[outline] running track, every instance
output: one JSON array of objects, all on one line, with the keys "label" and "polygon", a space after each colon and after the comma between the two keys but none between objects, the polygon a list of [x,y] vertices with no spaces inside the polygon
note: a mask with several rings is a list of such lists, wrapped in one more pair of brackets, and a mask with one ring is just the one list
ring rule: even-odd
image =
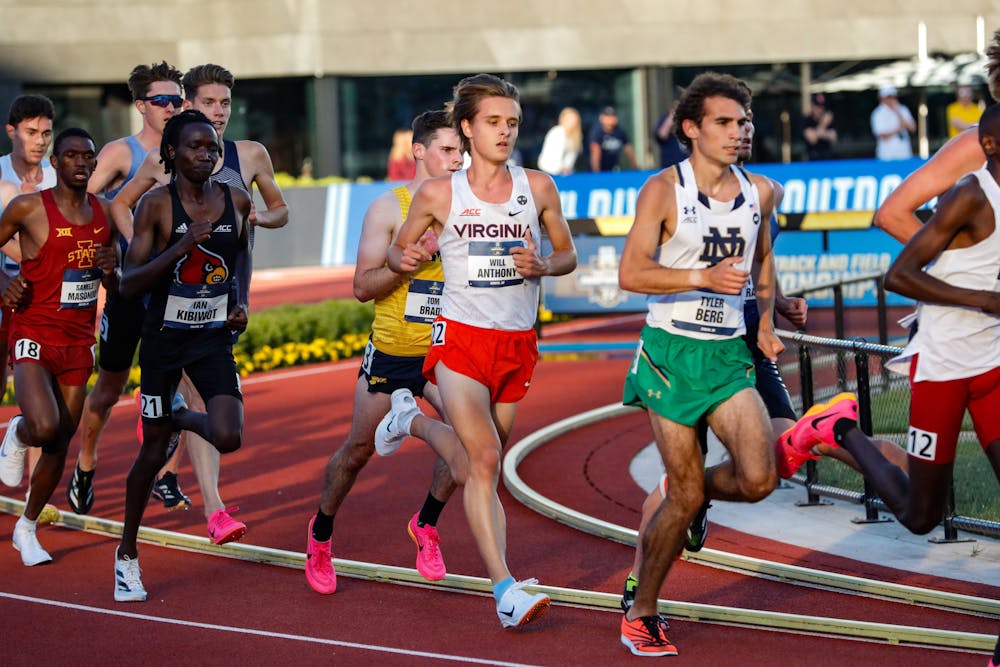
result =
[{"label": "running track", "polygon": [[[112,599],[114,539],[64,528],[41,528],[40,539],[56,560],[52,565],[24,569],[16,551],[0,544],[0,612],[5,628],[0,664],[131,663],[172,660],[180,664],[376,664],[427,665],[453,661],[463,664],[603,665],[636,662],[617,641],[620,613],[559,605],[537,622],[517,632],[500,628],[491,598],[432,586],[399,585],[342,576],[335,596],[312,593],[300,570],[141,544],[141,558],[150,599],[146,604],[116,604]],[[244,543],[298,552],[304,549],[306,524],[317,503],[325,459],[344,439],[351,419],[351,396],[357,360],[255,375],[245,381],[247,416],[244,449],[223,459],[222,492],[250,528]],[[643,494],[627,476],[627,460],[649,441],[648,425],[638,413],[559,437],[527,458],[519,470],[526,482],[561,503],[621,525],[635,525]],[[674,619],[670,635],[682,652],[670,665],[864,664],[984,665],[984,655],[854,641]],[[680,561],[666,584],[662,596],[678,600],[987,633],[996,633],[996,621],[773,582]],[[338,558],[413,568],[413,550],[404,525],[425,497],[432,457],[427,447],[412,439],[392,459],[373,458],[342,507],[335,526],[334,549]],[[617,594],[632,557],[631,548],[582,533],[533,513],[500,489],[509,525],[508,560],[515,577],[536,577],[544,584]],[[520,408],[512,443],[558,419],[617,401],[628,359],[548,360],[540,363],[530,392]],[[759,557],[996,598],[1000,590],[929,578],[833,557],[714,527],[709,546]],[[133,406],[123,401],[116,409],[102,445],[94,515],[121,521],[124,479],[135,452]],[[449,573],[481,577],[485,575],[465,520],[458,493],[439,522]],[[191,512],[168,513],[152,502],[144,526],[204,536],[200,497],[187,464],[181,470],[182,483],[196,505]],[[320,298],[349,295],[349,277],[305,279],[295,296],[316,292]],[[0,543],[9,544],[14,517],[0,516]],[[271,302],[279,288],[254,294],[255,307]],[[54,500],[65,508],[63,483]],[[7,420],[14,409],[3,408],[0,419]],[[623,332],[609,329],[602,334],[621,337]],[[23,487],[8,495],[23,497]]]}]

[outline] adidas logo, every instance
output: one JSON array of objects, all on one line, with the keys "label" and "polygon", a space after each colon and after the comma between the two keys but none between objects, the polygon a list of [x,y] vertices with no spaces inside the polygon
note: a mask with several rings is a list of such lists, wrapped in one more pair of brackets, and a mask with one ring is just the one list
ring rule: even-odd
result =
[{"label": "adidas logo", "polygon": [[187,232],[188,228],[188,227],[186,223],[180,223],[182,224],[178,226],[175,231],[178,234],[183,234]]}]

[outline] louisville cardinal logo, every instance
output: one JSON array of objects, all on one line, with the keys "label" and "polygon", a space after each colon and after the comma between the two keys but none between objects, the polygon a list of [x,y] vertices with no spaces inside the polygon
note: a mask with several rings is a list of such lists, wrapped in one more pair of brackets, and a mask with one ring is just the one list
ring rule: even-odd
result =
[{"label": "louisville cardinal logo", "polygon": [[229,272],[222,257],[198,245],[183,259],[175,265],[175,278],[177,282],[184,284],[202,284],[217,285],[225,282],[229,276]]}]

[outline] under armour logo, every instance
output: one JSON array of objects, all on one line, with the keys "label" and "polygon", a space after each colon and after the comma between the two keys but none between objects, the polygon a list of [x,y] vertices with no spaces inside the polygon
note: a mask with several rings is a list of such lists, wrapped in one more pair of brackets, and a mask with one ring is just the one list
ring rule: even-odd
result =
[{"label": "under armour logo", "polygon": [[696,207],[692,206],[691,207],[685,206],[683,206],[683,214],[686,215],[694,215],[696,212]]},{"label": "under armour logo", "polygon": [[651,389],[649,389],[648,391],[647,389],[648,398],[652,398],[661,399],[661,393],[663,393],[659,390],[655,391]]}]

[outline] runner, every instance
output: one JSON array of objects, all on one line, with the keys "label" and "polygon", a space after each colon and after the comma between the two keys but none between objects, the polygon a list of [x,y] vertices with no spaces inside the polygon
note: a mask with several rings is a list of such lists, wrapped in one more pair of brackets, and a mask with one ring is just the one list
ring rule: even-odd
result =
[{"label": "runner", "polygon": [[[436,254],[411,276],[401,276],[385,267],[387,251],[407,214],[413,194],[425,180],[460,170],[463,158],[459,140],[445,111],[426,111],[415,118],[412,124],[412,153],[416,162],[416,179],[381,196],[369,208],[364,219],[355,270],[354,291],[360,301],[376,300],[372,334],[356,382],[351,430],[345,443],[330,458],[326,466],[324,486],[318,511],[310,521],[305,572],[308,581],[315,591],[328,594],[336,590],[336,574],[331,562],[333,521],[341,504],[374,451],[376,428],[394,404],[412,419],[419,411],[412,396],[425,396],[443,416],[438,389],[424,378],[421,371],[430,340],[430,324],[440,309],[439,302],[443,279],[440,256]],[[407,529],[417,548],[416,568],[427,580],[441,580],[446,572],[436,525],[441,511],[455,489],[446,461],[436,460],[430,490],[422,508],[410,518]],[[435,421],[435,425],[424,425],[432,439],[442,436],[457,442],[453,432]]]},{"label": "runner", "polygon": [[[121,294],[128,299],[147,292],[149,297],[140,350],[142,419],[144,438],[127,480],[124,528],[115,561],[115,601],[142,601],[146,598],[138,563],[137,534],[156,474],[165,463],[172,429],[198,432],[222,453],[236,451],[242,442],[243,408],[239,379],[232,351],[234,331],[243,331],[247,323],[249,197],[241,191],[210,180],[222,146],[210,121],[200,112],[188,110],[172,118],[165,127],[160,151],[166,173],[175,175],[169,185],[147,193],[136,212],[134,232],[121,282]],[[187,372],[199,394],[206,398],[207,414],[170,406],[183,372]]]},{"label": "runner", "polygon": [[31,288],[32,299],[15,314],[11,323],[9,357],[14,370],[15,391],[21,413],[10,420],[0,450],[0,479],[8,486],[20,485],[28,443],[41,449],[41,455],[31,474],[29,495],[24,512],[13,529],[13,542],[26,567],[51,561],[51,557],[36,539],[37,519],[61,479],[69,443],[79,423],[88,380],[94,369],[94,331],[99,284],[112,291],[117,285],[116,233],[107,216],[106,203],[87,193],[87,183],[96,165],[96,151],[92,137],[80,128],[68,128],[56,137],[51,161],[58,175],[55,187],[16,198],[0,217],[0,246],[19,233],[22,276],[15,278]]},{"label": "runner", "polygon": [[[454,89],[452,122],[472,160],[468,169],[425,182],[417,192],[396,242],[387,251],[390,269],[410,275],[433,256],[423,234],[431,227],[439,243],[445,279],[441,313],[432,325],[431,346],[423,368],[424,376],[438,386],[447,416],[468,455],[468,471],[463,497],[468,521],[492,583],[498,617],[504,627],[522,626],[546,612],[551,600],[542,593],[529,594],[524,588],[537,580],[514,581],[506,564],[506,520],[497,493],[503,447],[510,436],[518,401],[526,394],[538,353],[535,330],[541,275],[566,275],[576,267],[576,253],[553,180],[545,173],[507,165],[517,139],[521,113],[517,87],[492,75],[482,74],[463,79]],[[538,252],[543,225],[554,250],[544,258]]]},{"label": "runner", "polygon": [[[746,332],[743,308],[752,267],[759,311],[758,345],[765,357],[774,360],[783,347],[772,331],[774,266],[769,234],[757,235],[761,220],[773,211],[773,190],[769,180],[736,167],[751,97],[745,84],[730,76],[708,73],[697,76],[681,97],[674,112],[678,136],[692,156],[674,168],[652,176],[640,190],[635,219],[622,254],[619,277],[622,289],[648,294],[649,312],[632,367],[626,378],[623,402],[646,408],[670,484],[669,495],[643,531],[643,560],[633,605],[622,618],[620,641],[635,655],[657,656],[678,654],[675,646],[667,639],[657,608],[659,590],[686,538],[687,529],[707,499],[754,502],[766,497],[776,485],[773,432],[754,384],[753,362],[741,336]],[[732,458],[705,471],[695,426],[704,417]]]}]

